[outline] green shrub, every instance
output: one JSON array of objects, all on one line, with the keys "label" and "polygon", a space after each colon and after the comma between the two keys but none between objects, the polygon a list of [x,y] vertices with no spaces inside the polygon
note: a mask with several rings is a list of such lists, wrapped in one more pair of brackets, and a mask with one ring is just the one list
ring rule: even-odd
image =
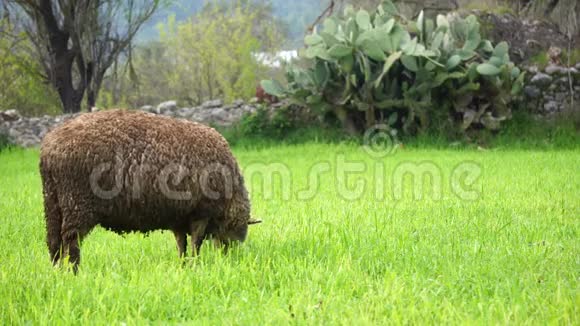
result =
[{"label": "green shrub", "polygon": [[576,48],[577,49],[572,49],[569,53],[567,49],[563,49],[562,59],[562,63],[567,65],[569,61],[571,65],[575,65],[579,63],[580,63],[580,49]]},{"label": "green shrub", "polygon": [[267,110],[263,107],[259,107],[256,112],[247,114],[240,120],[238,127],[242,134],[254,135],[261,134],[269,127],[269,121],[268,114]]},{"label": "green shrub", "polygon": [[11,146],[11,143],[7,135],[0,133],[0,152],[7,148]]},{"label": "green shrub", "polygon": [[100,107],[121,106],[138,107],[142,105],[159,103],[168,99],[174,99],[186,106],[199,105],[205,101],[219,98],[227,102],[231,102],[237,99],[250,99],[255,95],[257,83],[267,75],[268,68],[255,59],[253,52],[268,52],[277,47],[283,38],[282,32],[271,15],[271,8],[254,1],[209,1],[203,10],[185,21],[178,21],[175,16],[170,16],[164,24],[159,24],[160,41],[139,45],[132,55],[130,68],[117,81],[115,75],[105,82],[99,101]]},{"label": "green shrub", "polygon": [[456,15],[446,17],[439,15],[436,21],[425,19],[422,12],[416,21],[405,20],[391,1],[384,1],[373,14],[347,6],[342,16],[334,16],[325,20],[321,31],[316,30],[305,38],[306,48],[301,51],[301,55],[308,63],[306,69],[289,64],[286,75],[287,87],[273,80],[262,81],[262,87],[270,94],[281,97],[287,97],[295,103],[308,106],[321,115],[333,112],[349,130],[359,132],[378,123],[387,123],[391,126],[413,134],[426,129],[430,122],[437,124],[450,120],[455,128],[460,131],[482,128],[498,130],[501,122],[511,117],[510,105],[522,90],[524,75],[510,60],[507,43],[501,42],[495,46],[480,36],[480,24],[474,15],[464,19]]},{"label": "green shrub", "polygon": [[34,53],[32,43],[27,40],[25,33],[17,34],[18,37],[8,37],[12,34],[16,34],[16,29],[8,20],[0,18],[0,63],[0,111],[16,109],[22,114],[26,116],[31,116],[47,114],[56,114],[62,112],[57,93],[47,85],[41,73],[42,69],[31,53]]},{"label": "green shrub", "polygon": [[295,119],[292,115],[289,107],[281,107],[271,112],[265,106],[259,106],[255,113],[247,114],[242,118],[237,127],[242,135],[249,135],[269,137],[273,137],[278,139],[297,127]]},{"label": "green shrub", "polygon": [[549,64],[550,60],[548,56],[547,52],[542,52],[530,58],[530,62],[534,65],[536,65],[540,70],[544,70]]}]

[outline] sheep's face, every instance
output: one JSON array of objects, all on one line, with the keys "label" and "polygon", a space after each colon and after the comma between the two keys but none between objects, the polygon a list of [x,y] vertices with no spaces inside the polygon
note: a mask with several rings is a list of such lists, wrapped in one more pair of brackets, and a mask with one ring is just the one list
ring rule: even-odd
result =
[{"label": "sheep's face", "polygon": [[230,226],[221,232],[216,238],[220,242],[226,245],[228,245],[233,242],[244,242],[247,236],[248,232],[248,227],[249,225],[261,223],[261,220],[249,219],[246,223],[239,225],[234,225]]},{"label": "sheep's face", "polygon": [[246,239],[248,231],[248,226],[247,224],[243,224],[243,225],[232,228],[228,230],[226,230],[225,234],[225,238],[227,242],[236,241],[242,242]]}]

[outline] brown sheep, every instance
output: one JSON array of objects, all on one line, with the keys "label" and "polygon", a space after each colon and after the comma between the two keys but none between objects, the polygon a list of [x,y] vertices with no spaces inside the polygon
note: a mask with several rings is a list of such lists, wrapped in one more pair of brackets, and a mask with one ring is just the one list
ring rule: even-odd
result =
[{"label": "brown sheep", "polygon": [[203,240],[209,237],[226,246],[232,241],[245,241],[248,225],[261,222],[250,219],[250,204],[239,167],[225,139],[212,128],[197,123],[136,111],[112,110],[100,112],[84,114],[63,124],[46,135],[41,146],[40,162],[49,253],[54,264],[67,254],[76,272],[80,259],[80,242],[97,225],[118,233],[160,230],[173,230],[181,257],[186,254],[187,234],[191,235],[192,249],[194,255],[198,252]]}]

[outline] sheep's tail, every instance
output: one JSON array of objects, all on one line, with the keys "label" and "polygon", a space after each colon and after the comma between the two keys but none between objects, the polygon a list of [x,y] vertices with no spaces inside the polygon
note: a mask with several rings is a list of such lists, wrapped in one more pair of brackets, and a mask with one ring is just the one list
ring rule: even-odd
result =
[{"label": "sheep's tail", "polygon": [[45,218],[46,222],[47,238],[46,239],[51,259],[54,265],[58,262],[61,257],[62,249],[62,239],[61,235],[62,219],[62,214],[58,200],[58,195],[56,189],[55,181],[47,167],[45,160],[41,157],[40,170],[42,179],[44,202]]}]

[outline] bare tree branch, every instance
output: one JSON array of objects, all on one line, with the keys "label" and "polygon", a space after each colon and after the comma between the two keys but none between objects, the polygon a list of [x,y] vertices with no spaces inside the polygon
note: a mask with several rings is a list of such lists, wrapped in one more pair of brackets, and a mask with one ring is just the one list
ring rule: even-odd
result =
[{"label": "bare tree branch", "polygon": [[86,95],[88,108],[94,106],[103,79],[107,71],[126,50],[131,48],[132,41],[144,22],[148,20],[158,8],[161,0],[7,0],[8,6],[12,6],[24,16],[21,25],[32,42],[39,62],[46,72],[46,77],[58,92],[65,112],[79,112],[82,100]]},{"label": "bare tree branch", "polygon": [[330,0],[330,2],[326,9],[320,14],[314,22],[308,29],[307,31],[310,33],[314,31],[314,29],[322,20],[324,18],[332,15],[335,7],[335,0]]}]

